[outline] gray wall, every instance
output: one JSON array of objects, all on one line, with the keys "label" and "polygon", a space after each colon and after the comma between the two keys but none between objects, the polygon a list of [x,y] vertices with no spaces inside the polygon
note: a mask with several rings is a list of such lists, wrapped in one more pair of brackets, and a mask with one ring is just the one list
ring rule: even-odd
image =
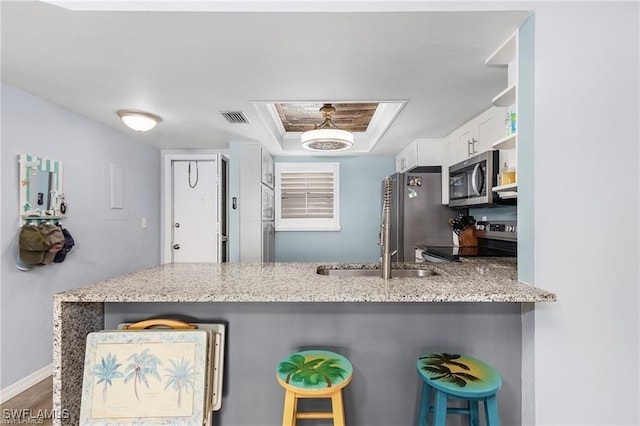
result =
[{"label": "gray wall", "polygon": [[282,231],[276,233],[276,261],[287,262],[302,262],[306,261],[317,262],[376,262],[380,256],[380,248],[378,244],[378,235],[381,222],[381,191],[383,178],[395,172],[395,158],[390,156],[382,157],[278,157],[275,162],[338,162],[340,166],[340,231],[316,232]]},{"label": "gray wall", "polygon": [[[111,277],[159,264],[160,196],[160,151],[132,138],[2,82],[2,135],[1,157],[2,191],[0,291],[1,345],[0,388],[4,388],[44,367],[52,362],[52,294]],[[64,224],[73,235],[76,245],[63,263],[43,266],[29,272],[22,272],[15,267],[16,241],[19,229],[18,212],[18,156],[22,152],[62,161],[64,168],[64,190],[69,207]],[[110,161],[117,161],[125,166],[125,210],[113,213],[108,207],[108,170]],[[148,217],[148,228],[142,230],[140,224],[143,216]]]},{"label": "gray wall", "polygon": [[[640,372],[640,286],[639,169],[640,111],[639,102],[640,4],[636,2],[573,2],[559,3],[547,2],[536,6],[535,135],[535,285],[558,293],[558,303],[536,305],[535,329],[536,425],[640,425],[640,389],[637,382]],[[620,381],[607,360],[618,359],[617,365],[624,365]]]},{"label": "gray wall", "polygon": [[[292,352],[319,347],[336,351],[350,359],[354,368],[353,382],[344,390],[346,423],[353,426],[407,426],[416,424],[421,381],[416,370],[416,359],[425,352],[444,351],[468,353],[487,361],[499,370],[503,378],[503,386],[499,396],[499,407],[502,424],[510,426],[520,424],[521,401],[520,334],[520,305],[507,303],[135,303],[109,303],[105,309],[105,327],[112,330],[121,322],[132,322],[158,315],[208,322],[222,322],[228,324],[222,409],[216,415],[216,424],[223,426],[273,426],[281,424],[285,391],[276,383],[275,374],[278,362]],[[447,426],[461,426],[460,416],[450,416]],[[304,421],[303,426],[328,425],[327,421]]]}]

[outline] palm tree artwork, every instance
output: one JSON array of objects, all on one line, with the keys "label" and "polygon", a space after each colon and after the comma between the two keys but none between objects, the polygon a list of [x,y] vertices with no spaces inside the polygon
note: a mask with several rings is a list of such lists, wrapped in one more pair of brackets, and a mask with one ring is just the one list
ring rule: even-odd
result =
[{"label": "palm tree artwork", "polygon": [[124,374],[118,370],[122,364],[117,363],[117,356],[109,352],[106,356],[101,358],[101,362],[94,365],[93,374],[99,381],[95,384],[103,383],[103,401],[106,402],[108,386],[112,386],[112,380],[118,378],[124,377]]},{"label": "palm tree artwork", "polygon": [[181,407],[183,391],[188,392],[188,387],[194,388],[195,372],[194,367],[190,365],[190,361],[182,357],[179,363],[172,360],[169,360],[172,365],[172,368],[165,368],[166,373],[167,381],[164,390],[171,386],[173,390],[177,392],[177,403],[178,407]]},{"label": "palm tree artwork", "polygon": [[286,361],[281,362],[278,368],[280,374],[286,375],[285,383],[296,382],[301,383],[306,386],[311,386],[316,385],[323,381],[326,382],[328,388],[332,387],[333,383],[340,379],[344,378],[346,370],[338,365],[340,360],[333,358],[314,358],[307,361],[303,355],[298,354],[294,354]]},{"label": "palm tree artwork", "polygon": [[470,367],[461,362],[457,361],[461,356],[459,354],[439,353],[434,353],[419,358],[426,360],[424,364],[421,368],[426,371],[437,375],[430,380],[442,380],[449,383],[453,383],[460,387],[465,387],[468,381],[474,382],[482,380],[481,379],[469,373],[462,371],[454,371],[446,365],[454,366],[466,371],[471,371]]},{"label": "palm tree artwork", "polygon": [[134,391],[137,401],[141,403],[138,392],[138,383],[143,383],[148,389],[149,385],[147,378],[148,374],[154,377],[159,381],[162,381],[158,371],[158,365],[162,365],[161,359],[150,353],[148,348],[139,353],[134,353],[126,359],[131,362],[127,366],[125,372],[126,376],[124,380],[125,384],[133,379]]}]

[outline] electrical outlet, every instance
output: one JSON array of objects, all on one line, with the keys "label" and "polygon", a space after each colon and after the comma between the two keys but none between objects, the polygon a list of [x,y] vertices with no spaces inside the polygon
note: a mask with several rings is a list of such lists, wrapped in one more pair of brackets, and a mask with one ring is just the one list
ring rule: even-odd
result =
[{"label": "electrical outlet", "polygon": [[147,217],[142,217],[141,220],[141,228],[145,229],[146,228],[147,228],[148,221]]}]

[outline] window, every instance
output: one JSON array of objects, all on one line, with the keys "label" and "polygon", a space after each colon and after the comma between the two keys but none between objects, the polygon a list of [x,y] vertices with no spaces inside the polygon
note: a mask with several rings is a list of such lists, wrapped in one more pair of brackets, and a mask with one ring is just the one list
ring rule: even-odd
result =
[{"label": "window", "polygon": [[339,163],[276,163],[276,231],[340,231],[339,216]]}]

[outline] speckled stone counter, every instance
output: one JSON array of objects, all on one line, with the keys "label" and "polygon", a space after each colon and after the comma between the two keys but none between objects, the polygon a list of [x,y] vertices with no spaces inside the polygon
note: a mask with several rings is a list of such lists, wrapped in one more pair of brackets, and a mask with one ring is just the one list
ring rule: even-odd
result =
[{"label": "speckled stone counter", "polygon": [[372,264],[328,265],[304,263],[248,264],[237,263],[223,264],[179,264],[158,266],[55,295],[54,304],[54,410],[66,409],[71,417],[56,420],[76,424],[79,413],[85,341],[87,333],[104,329],[104,303],[117,302],[375,302],[553,302],[557,297],[552,293],[518,282],[515,259],[503,258],[474,258],[458,263],[424,264],[407,264],[403,268],[430,268],[435,275],[418,278],[395,278],[326,276],[317,274],[318,267],[348,269],[372,268]]}]

